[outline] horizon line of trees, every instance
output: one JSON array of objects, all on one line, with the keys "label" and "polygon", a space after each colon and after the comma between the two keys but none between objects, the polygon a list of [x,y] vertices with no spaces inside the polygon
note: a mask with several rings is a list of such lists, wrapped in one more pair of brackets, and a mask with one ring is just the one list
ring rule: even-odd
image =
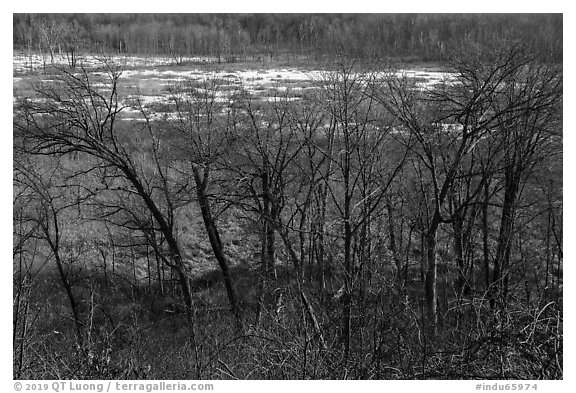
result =
[{"label": "horizon line of trees", "polygon": [[504,37],[530,42],[547,56],[562,54],[563,14],[13,14],[13,49],[18,50],[39,51],[50,54],[52,60],[55,54],[84,52],[141,55],[169,55],[178,60],[192,56],[213,56],[231,61],[240,58],[268,56],[275,57],[295,55],[318,59],[344,54],[349,57],[366,58],[388,57],[421,60],[448,60],[451,51],[468,41],[484,45]]}]

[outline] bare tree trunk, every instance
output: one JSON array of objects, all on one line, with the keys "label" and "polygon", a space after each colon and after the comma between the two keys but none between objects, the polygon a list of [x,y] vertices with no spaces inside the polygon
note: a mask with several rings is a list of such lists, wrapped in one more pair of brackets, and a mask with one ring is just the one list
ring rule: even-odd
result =
[{"label": "bare tree trunk", "polygon": [[74,294],[68,275],[65,271],[61,257],[60,250],[60,245],[61,235],[59,225],[58,213],[53,208],[53,206],[46,207],[51,210],[52,222],[54,233],[52,237],[49,228],[48,223],[42,224],[45,238],[54,256],[58,272],[70,304],[70,306],[73,316],[78,344],[82,345],[83,341],[82,330],[83,325],[78,310],[78,303]]},{"label": "bare tree trunk", "polygon": [[263,194],[263,212],[262,216],[263,236],[262,235],[264,247],[262,251],[264,273],[270,277],[274,276],[275,262],[275,223],[278,215],[276,205],[272,200],[272,196],[268,171],[267,170],[261,175]]},{"label": "bare tree trunk", "polygon": [[[552,211],[552,202],[549,198],[548,205],[547,225],[546,234],[546,269],[545,282],[545,286],[548,287],[549,283],[550,266],[552,258],[551,253],[551,241]],[[552,180],[550,180],[550,190],[554,189],[553,188]]]},{"label": "bare tree trunk", "polygon": [[389,197],[386,202],[387,212],[388,210],[388,220],[390,243],[389,248],[392,253],[393,257],[397,270],[397,279],[399,280],[401,276],[402,267],[402,263],[399,255],[398,250],[396,243],[396,237],[394,225],[393,210],[391,202]]},{"label": "bare tree trunk", "polygon": [[211,212],[208,197],[206,191],[208,176],[208,170],[204,168],[204,173],[202,177],[197,167],[194,164],[192,168],[196,185],[197,196],[206,230],[212,249],[221,269],[230,305],[236,320],[237,328],[241,329],[242,325],[239,305],[232,276],[229,268],[229,264],[224,252],[222,243],[220,239],[218,230]]},{"label": "bare tree trunk", "polygon": [[99,251],[103,261],[103,272],[105,285],[108,286],[109,284],[108,272],[107,263],[107,256],[103,246],[98,246],[98,251]]},{"label": "bare tree trunk", "polygon": [[[186,309],[186,313],[190,328],[191,338],[195,340],[192,291],[178,244],[174,236],[171,225],[167,221],[158,207],[149,194],[145,190],[143,185],[131,168],[126,165],[121,165],[119,168],[123,171],[126,177],[133,185],[136,189],[138,194],[144,201],[151,214],[159,225],[161,231],[165,238],[169,248],[173,262],[173,270],[176,270],[181,287]],[[196,345],[194,340],[194,346],[196,349]]]},{"label": "bare tree trunk", "polygon": [[[22,277],[22,263],[20,263],[18,286],[16,290],[16,299],[14,299],[13,330],[13,340],[14,352],[17,358],[15,367],[15,378],[19,380],[22,372],[25,355],[26,342],[28,333],[29,310],[31,286],[29,282],[29,276],[27,274]],[[20,253],[20,260],[22,257],[22,253]]]},{"label": "bare tree trunk", "polygon": [[482,206],[482,225],[483,247],[483,255],[485,279],[485,290],[489,290],[490,284],[490,264],[489,241],[488,212],[489,198],[490,200],[489,191],[489,183],[487,180],[484,186],[484,200]]},{"label": "bare tree trunk", "polygon": [[409,263],[410,253],[412,245],[412,237],[414,229],[414,225],[410,225],[410,227],[408,233],[407,245],[405,250],[406,250],[404,266],[404,286],[407,286],[409,281]]},{"label": "bare tree trunk", "polygon": [[163,270],[162,265],[158,256],[157,252],[155,252],[156,267],[157,275],[157,279],[159,287],[160,293],[162,295],[164,295],[164,287]]},{"label": "bare tree trunk", "polygon": [[78,310],[78,305],[69,280],[62,264],[58,247],[59,246],[53,247],[51,243],[51,248],[53,249],[55,260],[62,284],[64,288],[69,301],[72,312],[75,325],[77,340],[81,346],[83,342],[82,329],[82,324]]},{"label": "bare tree trunk", "polygon": [[287,231],[279,231],[280,236],[288,252],[289,257],[293,264],[298,280],[302,280],[303,271],[301,267],[301,263],[292,244],[289,239]]},{"label": "bare tree trunk", "polygon": [[494,265],[494,270],[492,282],[496,289],[495,300],[500,296],[503,306],[506,302],[509,277],[508,273],[510,256],[514,233],[513,233],[515,213],[515,208],[519,184],[519,180],[512,168],[507,168],[505,178],[505,192],[500,225],[500,229]]},{"label": "bare tree trunk", "polygon": [[147,267],[148,289],[150,289],[152,285],[152,272],[150,258],[149,247],[147,243],[146,245],[146,253]]},{"label": "bare tree trunk", "polygon": [[458,270],[458,277],[456,283],[456,289],[459,296],[460,296],[465,292],[467,292],[467,284],[465,267],[464,262],[464,252],[463,219],[460,217],[454,217],[452,223],[453,233],[454,251],[456,263]]},{"label": "bare tree trunk", "polygon": [[427,231],[425,236],[426,240],[426,252],[427,268],[425,282],[425,294],[427,310],[428,323],[430,324],[431,332],[434,334],[436,330],[437,318],[437,240],[437,225],[432,225]]},{"label": "bare tree trunk", "polygon": [[342,338],[344,345],[344,359],[348,360],[350,353],[351,327],[351,306],[353,269],[352,262],[352,235],[353,237],[351,222],[351,198],[349,186],[350,170],[349,154],[347,151],[345,155],[344,172],[344,215],[343,219],[344,223],[344,291],[342,299],[343,304],[342,325]]},{"label": "bare tree trunk", "polygon": [[317,247],[318,251],[317,256],[318,260],[317,261],[319,271],[318,274],[318,279],[320,287],[324,293],[326,289],[325,276],[326,269],[325,248],[326,213],[328,200],[328,184],[329,178],[332,168],[332,154],[334,143],[333,133],[328,135],[328,145],[326,154],[327,160],[326,172],[322,176],[324,183],[319,185],[318,190],[318,194],[317,205],[319,218],[317,223],[318,237],[317,239],[318,243]]}]

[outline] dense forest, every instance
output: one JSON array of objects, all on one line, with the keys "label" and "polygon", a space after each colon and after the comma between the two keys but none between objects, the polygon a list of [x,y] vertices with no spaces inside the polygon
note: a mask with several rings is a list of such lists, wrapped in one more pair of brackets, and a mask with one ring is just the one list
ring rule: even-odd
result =
[{"label": "dense forest", "polygon": [[484,44],[506,37],[530,42],[552,54],[562,53],[562,14],[316,14],[46,14],[13,14],[14,49],[44,51],[53,55],[57,51],[85,51],[93,53],[167,55],[182,57],[205,55],[231,59],[261,56],[299,55],[314,58],[331,57],[342,54],[359,58],[382,57],[397,57],[421,60],[448,60],[450,51],[468,41]]},{"label": "dense forest", "polygon": [[[238,63],[182,63],[175,66],[139,68],[100,55],[93,62],[57,64],[14,76],[13,166],[13,376],[18,379],[563,379],[563,83],[561,15],[14,15],[14,48],[61,56],[59,51],[133,53],[149,60],[180,49],[188,55],[245,56],[250,78],[237,78]],[[249,62],[251,56],[288,54],[309,57],[315,68],[309,79],[289,79],[285,69],[271,69],[273,79],[266,85],[261,61]],[[430,72],[405,70],[385,57],[443,60]],[[162,98],[151,96],[151,88],[162,90]],[[332,59],[318,69],[324,55]]]}]

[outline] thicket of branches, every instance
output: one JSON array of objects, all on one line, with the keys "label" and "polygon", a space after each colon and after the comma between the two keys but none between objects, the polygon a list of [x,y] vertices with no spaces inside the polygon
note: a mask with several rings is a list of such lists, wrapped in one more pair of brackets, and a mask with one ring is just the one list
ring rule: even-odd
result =
[{"label": "thicket of branches", "polygon": [[[19,378],[491,378],[562,378],[562,63],[545,62],[526,46],[511,42],[488,46],[465,46],[448,66],[454,77],[426,88],[392,68],[346,60],[314,82],[315,87],[295,101],[288,92],[264,101],[244,90],[232,92],[220,79],[181,83],[170,90],[173,115],[157,121],[138,99],[132,105],[140,109],[143,121],[123,121],[122,69],[106,61],[99,70],[60,70],[46,83],[40,82],[29,96],[16,98],[14,113],[14,377]],[[219,273],[196,271],[204,255]],[[52,291],[48,302],[38,301]]]}]

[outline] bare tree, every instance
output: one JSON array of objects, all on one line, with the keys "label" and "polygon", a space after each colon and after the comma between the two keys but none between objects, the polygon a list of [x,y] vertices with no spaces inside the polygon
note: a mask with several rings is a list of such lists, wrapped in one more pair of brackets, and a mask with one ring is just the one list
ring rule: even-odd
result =
[{"label": "bare tree", "polygon": [[[196,200],[199,204],[205,228],[215,257],[222,272],[230,306],[235,317],[238,328],[242,326],[240,307],[229,262],[224,249],[217,223],[217,219],[213,211],[214,199],[210,190],[213,173],[218,170],[218,160],[230,147],[231,119],[230,109],[221,100],[221,95],[225,88],[216,78],[208,78],[198,86],[193,83],[173,88],[172,98],[176,106],[177,118],[169,123],[177,130],[179,135],[173,148],[180,157],[182,162],[180,173],[183,174],[188,168],[192,171],[196,195]],[[184,182],[182,188],[188,187]],[[183,176],[185,182],[187,177]]]},{"label": "bare tree", "polygon": [[54,260],[61,283],[64,288],[72,313],[77,343],[81,346],[84,340],[83,336],[84,326],[80,312],[79,300],[73,289],[73,280],[78,278],[74,274],[76,258],[63,250],[65,245],[69,242],[63,221],[67,211],[76,206],[78,201],[66,194],[66,187],[54,183],[54,176],[60,168],[57,161],[52,160],[48,170],[41,172],[30,163],[19,162],[15,163],[15,174],[16,186],[28,194],[27,210],[25,220],[32,224],[36,229],[32,236],[45,242],[49,248],[51,255]]},{"label": "bare tree", "polygon": [[[238,123],[235,129],[235,146],[239,147],[229,158],[229,169],[234,175],[234,184],[237,188],[229,191],[238,206],[251,215],[255,215],[260,228],[261,246],[261,271],[258,307],[256,320],[260,320],[264,298],[268,292],[268,283],[276,277],[277,240],[275,235],[278,233],[293,263],[297,281],[301,280],[302,272],[302,255],[298,258],[292,238],[292,234],[298,232],[301,248],[306,235],[303,226],[306,221],[302,208],[295,209],[302,213],[299,224],[294,223],[297,213],[285,211],[290,209],[288,201],[293,201],[299,206],[292,187],[297,187],[300,172],[297,167],[297,161],[305,143],[300,134],[295,122],[295,108],[288,94],[278,93],[263,102],[245,93],[239,95],[234,103]],[[303,205],[309,204],[309,193],[305,195]],[[293,225],[299,225],[297,230]]]},{"label": "bare tree", "polygon": [[503,199],[492,281],[500,294],[502,304],[506,304],[509,281],[510,255],[514,240],[514,228],[518,205],[524,185],[535,166],[548,157],[556,155],[561,146],[562,120],[563,75],[560,64],[549,60],[544,63],[527,47],[516,44],[508,49],[514,56],[511,61],[518,65],[507,77],[501,91],[501,96],[493,105],[503,113],[495,127],[498,140],[502,148],[501,158],[502,176],[499,180],[503,189]]},{"label": "bare tree", "polygon": [[[320,82],[320,97],[325,103],[325,111],[330,118],[334,128],[333,155],[328,157],[334,168],[323,181],[342,228],[339,235],[343,243],[343,256],[342,333],[341,339],[344,346],[344,359],[348,359],[350,352],[352,313],[352,299],[355,283],[367,256],[363,255],[367,250],[366,234],[374,213],[382,206],[390,186],[404,164],[405,156],[393,157],[398,160],[388,167],[381,167],[389,163],[385,158],[384,142],[392,129],[374,97],[374,91],[377,73],[364,69],[353,62],[347,62],[339,65],[338,69],[332,72],[326,72]],[[359,253],[361,265],[355,266],[354,243],[359,235]]]},{"label": "bare tree", "polygon": [[119,97],[118,86],[122,69],[105,62],[102,69],[104,76],[98,80],[103,86],[96,85],[98,77],[82,67],[78,72],[62,70],[54,83],[37,85],[35,96],[21,99],[15,111],[14,124],[16,137],[23,150],[32,154],[56,156],[68,156],[83,155],[94,158],[96,162],[87,172],[103,168],[116,187],[122,189],[142,203],[147,213],[142,218],[142,210],[135,206],[118,205],[117,210],[135,218],[135,223],[148,223],[147,217],[153,217],[154,226],[147,225],[144,229],[152,230],[161,236],[167,251],[161,253],[163,261],[175,270],[180,282],[189,323],[193,336],[193,300],[186,266],[176,237],[174,225],[174,205],[168,184],[171,178],[166,172],[172,169],[162,165],[154,147],[157,141],[149,122],[145,122],[139,132],[148,132],[150,146],[143,147],[147,155],[153,158],[152,165],[159,175],[155,176],[139,158],[142,151],[132,144],[118,124],[118,116],[124,108]]},{"label": "bare tree", "polygon": [[[401,78],[391,77],[380,97],[382,102],[398,120],[402,131],[407,133],[406,139],[414,143],[409,148],[418,158],[427,174],[430,189],[430,213],[425,229],[427,265],[425,292],[430,326],[437,326],[437,241],[438,229],[443,222],[450,222],[450,217],[446,210],[449,197],[453,193],[455,182],[464,165],[469,176],[472,172],[471,156],[479,149],[485,138],[493,138],[494,130],[504,117],[517,112],[523,104],[522,100],[500,100],[502,91],[509,87],[510,80],[523,71],[528,62],[520,57],[520,51],[503,49],[492,52],[489,58],[481,49],[473,48],[467,56],[461,55],[453,65],[454,79],[445,81],[440,87],[419,88],[407,77]],[[479,187],[471,195],[479,193]]]},{"label": "bare tree", "polygon": [[54,59],[56,51],[62,45],[61,38],[64,32],[62,23],[49,15],[46,19],[41,21],[38,26],[38,29],[44,43],[49,52],[50,56],[50,64],[54,64]]}]

